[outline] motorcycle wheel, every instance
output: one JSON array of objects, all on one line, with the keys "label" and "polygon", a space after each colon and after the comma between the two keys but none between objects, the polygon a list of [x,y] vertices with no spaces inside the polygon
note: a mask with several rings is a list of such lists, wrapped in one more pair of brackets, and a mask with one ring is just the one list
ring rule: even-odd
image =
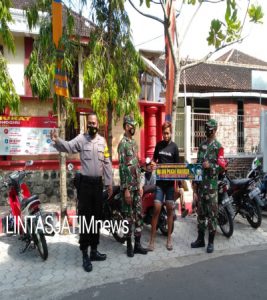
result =
[{"label": "motorcycle wheel", "polygon": [[260,227],[262,220],[262,215],[261,210],[257,202],[253,201],[250,201],[248,211],[249,215],[246,216],[247,220],[251,226],[251,227],[256,229],[256,228]]},{"label": "motorcycle wheel", "polygon": [[[112,231],[112,234],[115,240],[118,242],[123,244],[126,240],[126,238],[124,232],[123,233],[122,228],[121,228],[118,230]],[[122,224],[120,223],[124,220],[123,218],[120,214],[115,212],[114,214],[113,212],[112,219],[112,223],[114,224],[119,223],[117,224]]]},{"label": "motorcycle wheel", "polygon": [[39,231],[36,230],[36,224],[33,223],[32,230],[32,238],[37,248],[40,255],[43,260],[46,260],[48,256],[48,249],[45,237],[43,232]]},{"label": "motorcycle wheel", "polygon": [[234,225],[233,224],[233,220],[231,214],[227,208],[228,207],[223,207],[223,205],[219,204],[218,211],[218,223],[221,230],[224,236],[225,236],[228,238],[230,238],[231,237],[233,233],[233,229]]},{"label": "motorcycle wheel", "polygon": [[[162,208],[162,210],[159,216],[158,225],[158,227],[163,235],[166,236],[168,236],[168,232],[167,217],[167,213],[165,208]],[[171,233],[173,232],[174,228],[174,223],[173,221]]]}]

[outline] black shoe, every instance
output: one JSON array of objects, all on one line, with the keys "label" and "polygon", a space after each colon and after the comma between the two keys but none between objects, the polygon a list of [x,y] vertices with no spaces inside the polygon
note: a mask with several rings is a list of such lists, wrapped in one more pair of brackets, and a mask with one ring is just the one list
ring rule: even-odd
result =
[{"label": "black shoe", "polygon": [[214,250],[214,242],[215,232],[211,232],[209,233],[208,244],[207,249],[207,253],[212,253]]},{"label": "black shoe", "polygon": [[214,250],[214,244],[209,243],[207,247],[207,253],[212,253]]},{"label": "black shoe", "polygon": [[199,232],[198,235],[198,236],[196,241],[191,243],[191,248],[196,248],[205,247],[205,245],[204,234]]},{"label": "black shoe", "polygon": [[143,255],[147,254],[147,249],[143,248],[140,243],[138,244],[135,243],[134,249],[134,253],[137,254],[143,254]]},{"label": "black shoe", "polygon": [[127,255],[128,257],[132,257],[134,256],[134,252],[132,244],[131,238],[127,238]]},{"label": "black shoe", "polygon": [[141,237],[139,236],[137,237],[135,237],[134,253],[139,254],[143,254],[143,255],[147,254],[147,249],[146,249],[141,246],[140,239]]},{"label": "black shoe", "polygon": [[93,268],[92,265],[91,261],[88,255],[87,250],[83,250],[82,253],[83,251],[83,267],[86,272],[91,272]]},{"label": "black shoe", "polygon": [[106,254],[102,254],[98,251],[96,250],[92,250],[90,253],[90,257],[91,261],[102,261],[106,260],[106,256],[107,258]]}]

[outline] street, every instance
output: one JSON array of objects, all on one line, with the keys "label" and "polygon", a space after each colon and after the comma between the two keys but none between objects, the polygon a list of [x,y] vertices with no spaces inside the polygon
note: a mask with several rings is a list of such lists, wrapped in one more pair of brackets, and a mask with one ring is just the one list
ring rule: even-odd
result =
[{"label": "street", "polygon": [[124,299],[132,300],[141,299],[153,300],[170,299],[211,300],[215,299],[218,300],[233,299],[238,300],[255,299],[262,300],[267,298],[267,287],[266,283],[267,273],[267,250],[260,250],[237,255],[225,256],[179,268],[172,268],[159,272],[155,272],[147,274],[142,278],[127,280],[116,283],[95,287],[76,293],[64,298],[65,300],[78,299],[107,299],[111,300]]}]

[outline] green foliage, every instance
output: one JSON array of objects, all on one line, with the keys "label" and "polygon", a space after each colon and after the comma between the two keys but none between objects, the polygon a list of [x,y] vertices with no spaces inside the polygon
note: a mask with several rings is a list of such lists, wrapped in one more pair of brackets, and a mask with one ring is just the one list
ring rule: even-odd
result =
[{"label": "green foliage", "polygon": [[8,107],[14,112],[18,113],[19,107],[20,99],[15,90],[13,82],[8,73],[6,65],[6,62],[1,53],[0,54],[0,83],[1,81],[0,88],[0,111],[2,111],[7,107]]},{"label": "green foliage", "polygon": [[10,0],[1,0],[0,3],[0,39],[2,39],[4,44],[6,45],[9,51],[12,51],[12,53],[15,53],[15,48],[13,35],[11,33],[8,26],[8,22],[13,22],[12,17],[10,12],[11,2]]},{"label": "green foliage", "polygon": [[[34,43],[34,48],[31,54],[29,63],[25,72],[26,77],[29,79],[33,94],[38,97],[42,101],[44,101],[54,97],[53,84],[55,73],[55,68],[58,57],[56,49],[53,40],[52,34],[51,13],[52,15],[51,6],[52,0],[38,0],[35,4],[27,8],[27,18],[29,27],[31,28],[37,25],[40,25],[40,31],[38,36]],[[58,46],[65,51],[64,52],[62,62],[62,68],[67,73],[69,78],[73,76],[74,65],[78,57],[79,48],[79,44],[69,37],[73,35],[74,25],[74,19],[69,9],[66,9],[66,26],[63,31],[63,35]],[[76,123],[76,116],[73,103],[70,98],[65,100],[64,104],[67,110],[67,115]],[[47,13],[47,16],[40,18],[38,11],[42,11]],[[52,108],[56,111],[56,105]]]},{"label": "green foliage", "polygon": [[251,20],[251,22],[258,23],[264,23],[261,20],[263,19],[264,15],[262,11],[262,8],[259,6],[256,7],[255,5],[251,5],[251,6],[248,11],[248,14]]},{"label": "green foliage", "polygon": [[94,0],[92,5],[98,28],[91,36],[88,48],[90,55],[85,59],[84,66],[84,82],[86,91],[91,99],[93,108],[96,113],[101,124],[105,124],[107,120],[107,108],[110,103],[114,109],[115,120],[125,114],[132,113],[140,126],[142,124],[142,120],[139,109],[138,102],[140,92],[139,77],[139,71],[143,66],[139,55],[136,51],[130,39],[130,24],[128,16],[124,9],[124,0],[107,1],[101,0]]}]

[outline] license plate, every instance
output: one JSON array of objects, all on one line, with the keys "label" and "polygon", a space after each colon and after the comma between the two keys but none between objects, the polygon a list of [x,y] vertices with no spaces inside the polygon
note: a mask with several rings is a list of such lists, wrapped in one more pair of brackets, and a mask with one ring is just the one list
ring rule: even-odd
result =
[{"label": "license plate", "polygon": [[257,188],[253,189],[249,194],[250,199],[252,199],[256,196],[260,194],[260,190],[257,186]]}]

